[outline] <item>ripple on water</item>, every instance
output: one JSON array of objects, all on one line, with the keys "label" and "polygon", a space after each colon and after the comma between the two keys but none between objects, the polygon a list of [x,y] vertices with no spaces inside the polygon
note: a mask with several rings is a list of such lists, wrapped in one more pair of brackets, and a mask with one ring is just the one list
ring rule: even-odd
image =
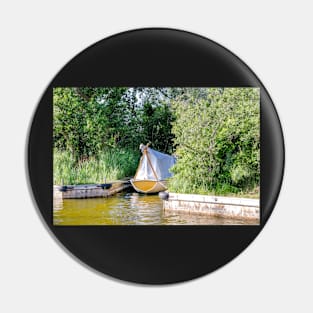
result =
[{"label": "ripple on water", "polygon": [[59,201],[54,201],[54,225],[236,225],[247,224],[247,222],[237,220],[204,216],[204,215],[179,214],[172,212],[164,212],[162,206],[162,200],[156,195],[146,195],[133,192],[123,192],[108,198],[78,199],[67,199]]}]

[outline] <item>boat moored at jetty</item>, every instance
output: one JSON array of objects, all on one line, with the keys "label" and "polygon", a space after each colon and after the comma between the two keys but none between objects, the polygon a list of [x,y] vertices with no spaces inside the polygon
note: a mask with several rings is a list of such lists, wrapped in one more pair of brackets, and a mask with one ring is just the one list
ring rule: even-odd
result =
[{"label": "boat moored at jetty", "polygon": [[167,182],[166,180],[172,176],[170,169],[176,162],[176,158],[167,154],[162,153],[153,149],[149,148],[149,144],[145,145],[141,144],[140,147],[142,154],[135,176],[130,181],[132,185],[137,192],[146,193],[156,193],[167,189]]}]

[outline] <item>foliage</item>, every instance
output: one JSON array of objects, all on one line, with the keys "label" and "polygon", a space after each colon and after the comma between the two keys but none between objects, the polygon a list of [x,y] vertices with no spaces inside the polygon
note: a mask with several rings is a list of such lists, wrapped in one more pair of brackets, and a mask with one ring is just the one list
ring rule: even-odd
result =
[{"label": "foliage", "polygon": [[53,93],[54,113],[54,143],[57,148],[70,151],[76,160],[80,158],[85,158],[96,154],[102,149],[113,146],[115,139],[110,132],[112,125],[111,121],[109,117],[115,111],[115,105],[119,104],[124,91],[124,88],[55,88]]},{"label": "foliage", "polygon": [[171,125],[173,117],[169,104],[173,90],[169,88],[124,88],[120,87],[102,88],[88,88],[60,87],[53,90],[53,139],[55,152],[54,157],[54,169],[55,183],[80,183],[101,181],[105,175],[109,179],[113,179],[134,175],[138,162],[140,142],[146,144],[151,141],[151,147],[167,153],[172,152],[172,142]]},{"label": "foliage", "polygon": [[70,151],[77,161],[93,156],[97,156],[103,150],[109,148],[127,148],[137,150],[140,143],[151,142],[153,147],[164,152],[169,152],[172,148],[171,124],[173,120],[171,111],[169,107],[169,96],[165,89],[151,88],[125,88],[116,87],[112,88],[55,88],[53,93],[54,123],[54,146],[61,150]]},{"label": "foliage", "polygon": [[196,88],[192,89],[185,89],[184,93],[175,99],[172,104],[176,117],[172,131],[175,136],[176,154],[179,160],[172,170],[174,174],[169,187],[171,191],[187,193],[212,193],[221,194],[236,193],[254,189],[259,185],[260,167],[260,114],[259,89],[255,88]]},{"label": "foliage", "polygon": [[139,151],[135,152],[131,150],[119,149],[109,149],[100,153],[97,158],[91,157],[87,160],[82,160],[77,163],[73,155],[68,151],[60,151],[54,148],[54,159],[53,157],[54,165],[54,184],[63,185],[94,183],[103,183],[106,178],[107,181],[120,179],[126,177],[132,176],[137,167],[139,159]]},{"label": "foliage", "polygon": [[125,99],[127,103],[132,103],[131,110],[128,110],[128,120],[129,122],[127,126],[128,133],[126,136],[128,140],[127,144],[137,149],[140,143],[146,143],[150,142],[152,147],[157,150],[167,153],[173,153],[173,136],[171,132],[173,119],[174,117],[170,105],[170,100],[175,97],[174,88],[144,88],[138,87],[136,88],[130,88]]},{"label": "foliage", "polygon": [[169,190],[184,193],[223,194],[248,192],[258,190],[260,169],[260,124],[259,89],[255,88],[156,88],[137,87],[127,88],[123,87],[91,88],[60,87],[53,90],[53,110],[54,118],[53,131],[54,153],[54,183],[59,184],[89,183],[102,182],[104,176],[108,179],[115,179],[134,175],[139,159],[138,144],[151,142],[151,147],[163,152],[177,155],[178,161],[172,170],[174,175],[169,184]]}]

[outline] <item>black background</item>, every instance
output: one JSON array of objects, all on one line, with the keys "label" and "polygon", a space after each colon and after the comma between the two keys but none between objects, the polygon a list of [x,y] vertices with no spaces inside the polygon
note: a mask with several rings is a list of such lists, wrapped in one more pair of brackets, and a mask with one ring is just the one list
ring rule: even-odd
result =
[{"label": "black background", "polygon": [[[210,272],[224,265],[246,248],[261,230],[269,217],[277,199],[282,180],[284,165],[284,145],[280,123],[272,101],[262,84],[251,70],[238,58],[225,48],[205,38],[190,33],[168,29],[142,29],[119,34],[99,42],[85,50],[69,62],[56,76],[46,90],[37,108],[30,131],[28,153],[29,178],[37,205],[47,224],[55,235],[70,252],[90,266],[106,274],[128,281],[153,284],[173,283],[194,278]],[[145,86],[150,86],[257,87],[261,89],[261,226],[255,226],[53,226],[52,212],[53,188],[52,155],[52,88],[66,87]]]}]

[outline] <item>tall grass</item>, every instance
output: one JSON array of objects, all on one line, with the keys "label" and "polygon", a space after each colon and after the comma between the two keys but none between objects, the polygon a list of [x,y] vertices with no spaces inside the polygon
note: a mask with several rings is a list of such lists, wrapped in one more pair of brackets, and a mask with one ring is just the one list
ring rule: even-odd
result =
[{"label": "tall grass", "polygon": [[240,189],[229,184],[225,183],[216,185],[214,188],[205,184],[205,183],[200,184],[195,182],[193,183],[184,179],[177,179],[173,178],[169,179],[168,188],[170,192],[192,194],[212,195],[221,196],[227,196],[240,197],[253,198],[260,199],[260,189],[258,185],[252,185],[246,188]]},{"label": "tall grass", "polygon": [[122,149],[113,149],[101,152],[97,157],[91,157],[83,161],[76,162],[76,161],[71,153],[67,151],[62,151],[55,149],[53,157],[53,164],[54,184],[59,185],[87,184],[88,183],[103,183],[105,179],[108,181],[115,180],[134,175],[137,167],[140,155],[137,151]]}]

